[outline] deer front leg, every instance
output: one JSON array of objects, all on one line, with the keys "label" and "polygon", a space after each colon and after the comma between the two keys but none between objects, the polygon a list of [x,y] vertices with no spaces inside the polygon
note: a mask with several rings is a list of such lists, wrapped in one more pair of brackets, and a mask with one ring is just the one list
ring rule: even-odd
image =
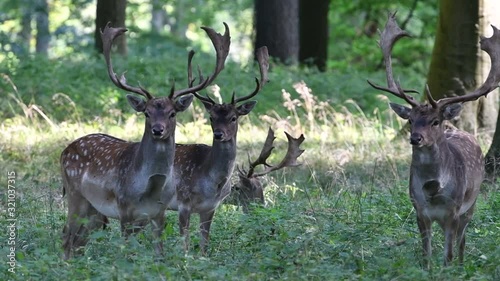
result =
[{"label": "deer front leg", "polygon": [[425,216],[421,214],[417,214],[417,223],[421,237],[423,248],[423,255],[424,267],[429,270],[430,268],[430,258],[432,254],[431,242],[432,238],[432,221],[428,218]]},{"label": "deer front leg", "polygon": [[153,234],[154,240],[154,246],[156,254],[159,256],[163,255],[163,243],[161,235],[165,227],[165,220],[164,211],[161,211],[159,215],[157,217],[153,218],[151,223],[152,227]]},{"label": "deer front leg", "polygon": [[180,233],[183,238],[184,242],[184,248],[185,252],[188,252],[189,248],[189,228],[191,211],[189,207],[183,206],[179,206],[179,223]]},{"label": "deer front leg", "polygon": [[200,247],[202,255],[206,255],[207,253],[209,241],[209,234],[212,221],[215,211],[216,210],[210,210],[212,211],[204,212],[200,213],[200,235],[201,233],[200,242]]}]

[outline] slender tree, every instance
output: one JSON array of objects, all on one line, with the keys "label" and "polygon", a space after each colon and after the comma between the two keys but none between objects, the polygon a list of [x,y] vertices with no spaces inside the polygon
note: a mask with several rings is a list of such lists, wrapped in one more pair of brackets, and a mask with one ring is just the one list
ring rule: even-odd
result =
[{"label": "slender tree", "polygon": [[50,40],[49,21],[49,8],[47,0],[37,0],[35,3],[36,28],[37,29],[36,38],[36,52],[42,55],[47,56],[49,47]]}]

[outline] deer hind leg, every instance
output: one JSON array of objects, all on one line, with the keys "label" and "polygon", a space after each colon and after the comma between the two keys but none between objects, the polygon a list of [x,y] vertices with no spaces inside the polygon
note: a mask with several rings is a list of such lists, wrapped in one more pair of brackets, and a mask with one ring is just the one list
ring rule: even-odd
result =
[{"label": "deer hind leg", "polygon": [[208,254],[207,253],[209,241],[209,234],[212,221],[215,211],[216,210],[212,210],[208,212],[201,212],[200,215],[200,232],[201,236],[200,245],[201,253],[204,255]]},{"label": "deer hind leg", "polygon": [[417,214],[417,223],[421,237],[423,249],[423,258],[424,266],[426,269],[430,269],[430,260],[432,253],[431,243],[432,237],[432,221],[428,218],[426,216]]},{"label": "deer hind leg", "polygon": [[459,218],[455,218],[451,217],[448,221],[444,222],[442,226],[444,233],[445,237],[444,254],[444,266],[449,266],[453,258],[453,244],[456,237],[459,224]]},{"label": "deer hind leg", "polygon": [[460,216],[459,225],[458,224],[457,235],[457,244],[458,250],[459,264],[463,266],[464,254],[466,240],[465,238],[466,236],[466,229],[472,217],[475,205],[472,205],[470,209],[465,213]]},{"label": "deer hind leg", "polygon": [[94,229],[103,227],[104,228],[107,223],[107,217],[101,214],[80,194],[76,192],[71,192],[68,195],[68,211],[67,222],[63,229],[63,240],[64,258],[67,259],[71,258],[74,254],[81,251],[88,241],[88,234]]}]

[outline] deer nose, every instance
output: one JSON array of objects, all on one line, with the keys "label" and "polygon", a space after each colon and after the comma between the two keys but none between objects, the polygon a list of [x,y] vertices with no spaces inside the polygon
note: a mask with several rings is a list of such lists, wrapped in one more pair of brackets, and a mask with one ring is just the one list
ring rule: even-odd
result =
[{"label": "deer nose", "polygon": [[221,140],[222,139],[224,135],[223,131],[219,129],[215,129],[213,133],[214,135],[214,139],[219,140]]},{"label": "deer nose", "polygon": [[423,139],[422,135],[417,133],[412,133],[410,137],[410,144],[414,145],[418,145],[421,144],[421,143]]},{"label": "deer nose", "polygon": [[159,125],[156,125],[152,127],[152,134],[155,136],[161,136],[163,134],[164,130],[163,126]]}]

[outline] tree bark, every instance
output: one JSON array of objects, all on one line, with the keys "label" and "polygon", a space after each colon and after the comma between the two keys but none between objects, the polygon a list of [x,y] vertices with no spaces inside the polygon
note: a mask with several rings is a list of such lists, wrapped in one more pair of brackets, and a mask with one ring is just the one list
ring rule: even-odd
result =
[{"label": "tree bark", "polygon": [[290,0],[286,1],[278,0],[255,0],[254,13],[255,11],[255,30],[256,34],[254,51],[263,46],[268,46],[269,56],[277,58],[282,62],[286,64],[292,64],[297,62],[299,53],[299,7],[298,0]]},{"label": "tree bark", "polygon": [[[125,27],[125,22],[126,0],[97,0],[96,17],[96,27],[94,36],[95,40],[95,47],[99,53],[102,53],[103,49],[100,31],[105,27],[108,22],[114,27]],[[117,48],[117,52],[122,55],[126,55],[127,51],[126,36],[120,36],[114,40],[114,44]]]},{"label": "tree bark", "polygon": [[[490,19],[483,18],[487,3],[495,1],[482,0],[478,1],[460,0],[440,0],[439,18],[431,64],[427,79],[429,87],[434,98],[438,99],[447,96],[462,95],[475,89],[485,81],[490,68],[489,56],[479,48],[479,35],[486,34],[486,26],[492,23]],[[496,120],[492,120],[491,116],[498,116],[498,90],[493,93],[489,94],[487,99],[482,98],[478,101],[465,103],[460,118],[455,125],[460,128],[472,132],[477,132],[478,128],[493,129]]]},{"label": "tree bark", "polygon": [[300,0],[299,7],[300,45],[299,56],[299,60],[302,64],[315,66],[322,72],[326,70],[327,53],[328,45],[328,13],[330,0],[318,0],[314,1],[308,0]]},{"label": "tree bark", "polygon": [[36,53],[46,56],[48,55],[49,44],[50,42],[49,19],[49,9],[47,0],[37,0],[35,9],[36,21],[36,26],[37,30],[36,37]]}]

